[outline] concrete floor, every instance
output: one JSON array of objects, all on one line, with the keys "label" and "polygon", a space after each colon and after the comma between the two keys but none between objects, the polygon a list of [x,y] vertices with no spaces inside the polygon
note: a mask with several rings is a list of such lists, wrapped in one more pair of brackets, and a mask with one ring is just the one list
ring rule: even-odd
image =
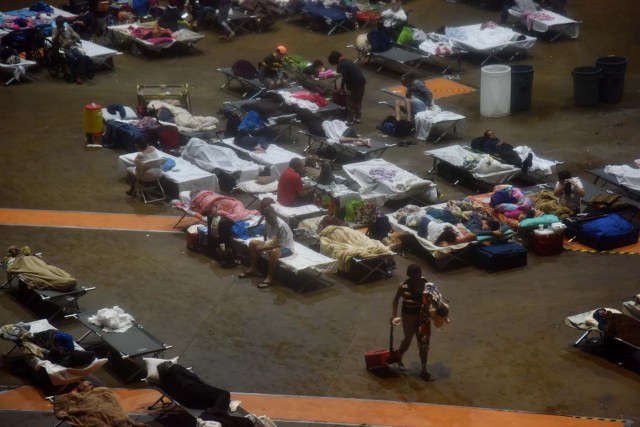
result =
[{"label": "concrete floor", "polygon": [[[298,293],[294,282],[259,292],[249,281],[236,279],[242,269],[222,269],[203,256],[186,251],[183,234],[123,232],[0,226],[0,246],[27,244],[84,282],[99,288],[80,300],[85,311],[119,304],[156,335],[174,347],[166,355],[179,356],[182,363],[216,386],[241,392],[370,398],[640,420],[640,374],[603,358],[570,346],[580,333],[564,326],[564,317],[601,306],[619,308],[622,301],[638,293],[638,256],[567,252],[549,259],[530,254],[528,267],[492,275],[473,267],[438,273],[417,257],[398,258],[398,269],[393,279],[358,286],[335,277],[335,286]],[[328,36],[309,32],[296,23],[281,21],[269,33],[242,35],[230,42],[220,42],[216,30],[205,31],[206,38],[197,45],[204,53],[160,58],[117,56],[115,71],[99,72],[93,81],[80,86],[53,79],[43,70],[33,74],[37,82],[2,88],[0,105],[2,136],[0,207],[147,214],[174,214],[165,203],[146,206],[125,196],[125,185],[116,168],[117,151],[84,148],[83,105],[89,102],[136,104],[136,84],[189,83],[194,114],[215,115],[224,100],[237,99],[237,94],[219,89],[223,79],[216,69],[242,57],[256,61],[280,43],[308,58],[325,57],[333,48],[355,57],[345,46],[355,41],[356,32]],[[527,144],[542,156],[564,161],[569,170],[588,179],[583,170],[637,159],[640,145],[640,82],[638,8],[636,0],[619,0],[603,5],[590,2],[569,2],[568,15],[583,22],[579,40],[538,41],[531,57],[516,63],[535,65],[532,110],[498,119],[479,116],[480,92],[441,100],[441,107],[467,115],[466,127],[446,143],[466,143],[489,127],[514,145]],[[428,278],[438,284],[452,304],[452,324],[433,333],[429,369],[438,380],[427,384],[418,378],[418,358],[415,346],[406,354],[407,375],[380,378],[364,370],[363,353],[387,344],[391,300],[409,262],[420,262]],[[571,70],[610,53],[628,58],[624,102],[587,109],[573,107]],[[411,23],[430,31],[444,24],[461,25],[498,19],[497,12],[462,3],[410,1]],[[400,74],[364,68],[368,80],[364,123],[357,129],[367,135],[389,112],[376,103],[387,98],[378,89],[396,82]],[[433,144],[422,144],[388,150],[384,158],[420,175],[426,175],[431,163],[421,152]],[[35,315],[4,293],[0,295],[0,323],[34,320]],[[465,61],[461,82],[479,88],[480,63]],[[433,177],[446,199],[459,198],[473,191]],[[22,384],[3,366],[0,370],[0,383],[8,386]],[[97,376],[108,385],[119,386],[122,381],[104,370]],[[79,337],[83,329],[69,320],[59,326]],[[29,1],[3,0],[4,10],[29,5]],[[423,68],[427,77],[436,77],[439,70]],[[302,150],[301,143],[286,148]]]}]

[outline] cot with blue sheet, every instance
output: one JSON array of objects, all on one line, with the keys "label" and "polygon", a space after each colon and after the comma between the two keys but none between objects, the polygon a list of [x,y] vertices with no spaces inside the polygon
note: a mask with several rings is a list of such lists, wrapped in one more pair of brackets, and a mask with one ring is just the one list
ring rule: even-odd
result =
[{"label": "cot with blue sheet", "polygon": [[326,22],[328,29],[327,35],[330,35],[334,32],[339,29],[349,32],[354,24],[354,15],[342,7],[336,6],[325,7],[323,4],[310,1],[305,1],[300,11],[302,15],[307,17],[310,22],[308,28],[310,28],[312,19]]}]

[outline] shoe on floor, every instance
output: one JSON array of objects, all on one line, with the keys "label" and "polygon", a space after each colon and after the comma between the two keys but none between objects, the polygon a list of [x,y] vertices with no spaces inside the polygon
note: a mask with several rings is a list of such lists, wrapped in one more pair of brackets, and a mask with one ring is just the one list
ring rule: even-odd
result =
[{"label": "shoe on floor", "polygon": [[435,380],[435,378],[434,378],[426,371],[422,372],[421,371],[420,377],[424,380],[428,382],[436,381]]}]

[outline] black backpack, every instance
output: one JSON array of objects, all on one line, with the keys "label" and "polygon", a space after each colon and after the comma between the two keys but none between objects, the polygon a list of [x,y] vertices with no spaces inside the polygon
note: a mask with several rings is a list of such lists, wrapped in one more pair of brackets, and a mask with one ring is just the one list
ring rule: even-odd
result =
[{"label": "black backpack", "polygon": [[367,34],[367,38],[371,47],[371,52],[384,52],[392,48],[392,41],[389,35],[383,31],[377,30],[373,30]]},{"label": "black backpack", "polygon": [[259,73],[255,66],[249,61],[245,60],[237,60],[232,66],[232,70],[234,75],[242,78],[250,80],[258,77]]},{"label": "black backpack", "polygon": [[401,138],[411,136],[414,132],[414,125],[412,121],[404,120],[396,120],[394,116],[391,115],[385,118],[379,128],[382,132],[388,135]]}]

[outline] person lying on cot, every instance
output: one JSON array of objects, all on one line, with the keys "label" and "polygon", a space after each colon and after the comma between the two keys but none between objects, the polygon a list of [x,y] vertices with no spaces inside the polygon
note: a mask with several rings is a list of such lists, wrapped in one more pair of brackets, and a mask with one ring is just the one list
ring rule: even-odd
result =
[{"label": "person lying on cot", "polygon": [[54,413],[57,419],[63,420],[73,425],[82,426],[107,426],[130,427],[140,427],[147,426],[149,424],[139,423],[131,419],[122,407],[112,390],[106,387],[95,387],[93,383],[85,380],[80,382],[78,386],[74,392],[56,396],[54,400]]},{"label": "person lying on cot", "polygon": [[346,122],[339,120],[325,120],[307,109],[297,109],[297,115],[299,120],[307,125],[309,133],[313,135],[326,138],[331,143],[339,142],[345,144],[352,144],[356,146],[371,146],[370,139],[360,137],[353,128],[349,127]]},{"label": "person lying on cot", "polygon": [[446,246],[464,243],[472,241],[476,239],[476,235],[467,230],[457,217],[449,209],[443,209],[430,207],[425,210],[407,214],[398,218],[398,223],[411,227],[417,228],[417,233],[419,237],[425,238],[431,242],[439,246]]},{"label": "person lying on cot", "polygon": [[474,139],[471,143],[471,148],[496,157],[508,164],[521,168],[523,173],[527,173],[533,164],[533,153],[529,153],[523,161],[514,149],[514,147],[505,141],[498,138],[493,130],[486,130],[483,136]]},{"label": "person lying on cot", "polygon": [[307,75],[315,77],[319,77],[319,75],[323,70],[324,72],[324,65],[323,61],[318,59],[318,60],[313,61],[310,65],[304,68],[302,72]]},{"label": "person lying on cot", "polygon": [[478,212],[473,212],[468,220],[463,223],[466,229],[477,236],[492,236],[499,239],[503,237],[510,229],[506,224],[502,224],[494,218],[481,214]]},{"label": "person lying on cot", "polygon": [[263,211],[266,222],[266,227],[265,240],[252,240],[249,244],[249,252],[250,264],[249,269],[240,275],[239,278],[246,278],[257,274],[257,268],[258,254],[265,252],[268,260],[268,272],[265,278],[257,287],[261,289],[270,287],[273,283],[279,259],[290,256],[294,253],[294,245],[293,234],[286,222],[277,216],[275,210],[269,206],[264,209]]},{"label": "person lying on cot", "polygon": [[254,215],[258,215],[259,211],[246,209],[243,203],[237,199],[210,191],[184,191],[179,193],[179,198],[182,206],[195,212],[203,216],[220,216],[228,218],[234,221],[240,221]]}]

